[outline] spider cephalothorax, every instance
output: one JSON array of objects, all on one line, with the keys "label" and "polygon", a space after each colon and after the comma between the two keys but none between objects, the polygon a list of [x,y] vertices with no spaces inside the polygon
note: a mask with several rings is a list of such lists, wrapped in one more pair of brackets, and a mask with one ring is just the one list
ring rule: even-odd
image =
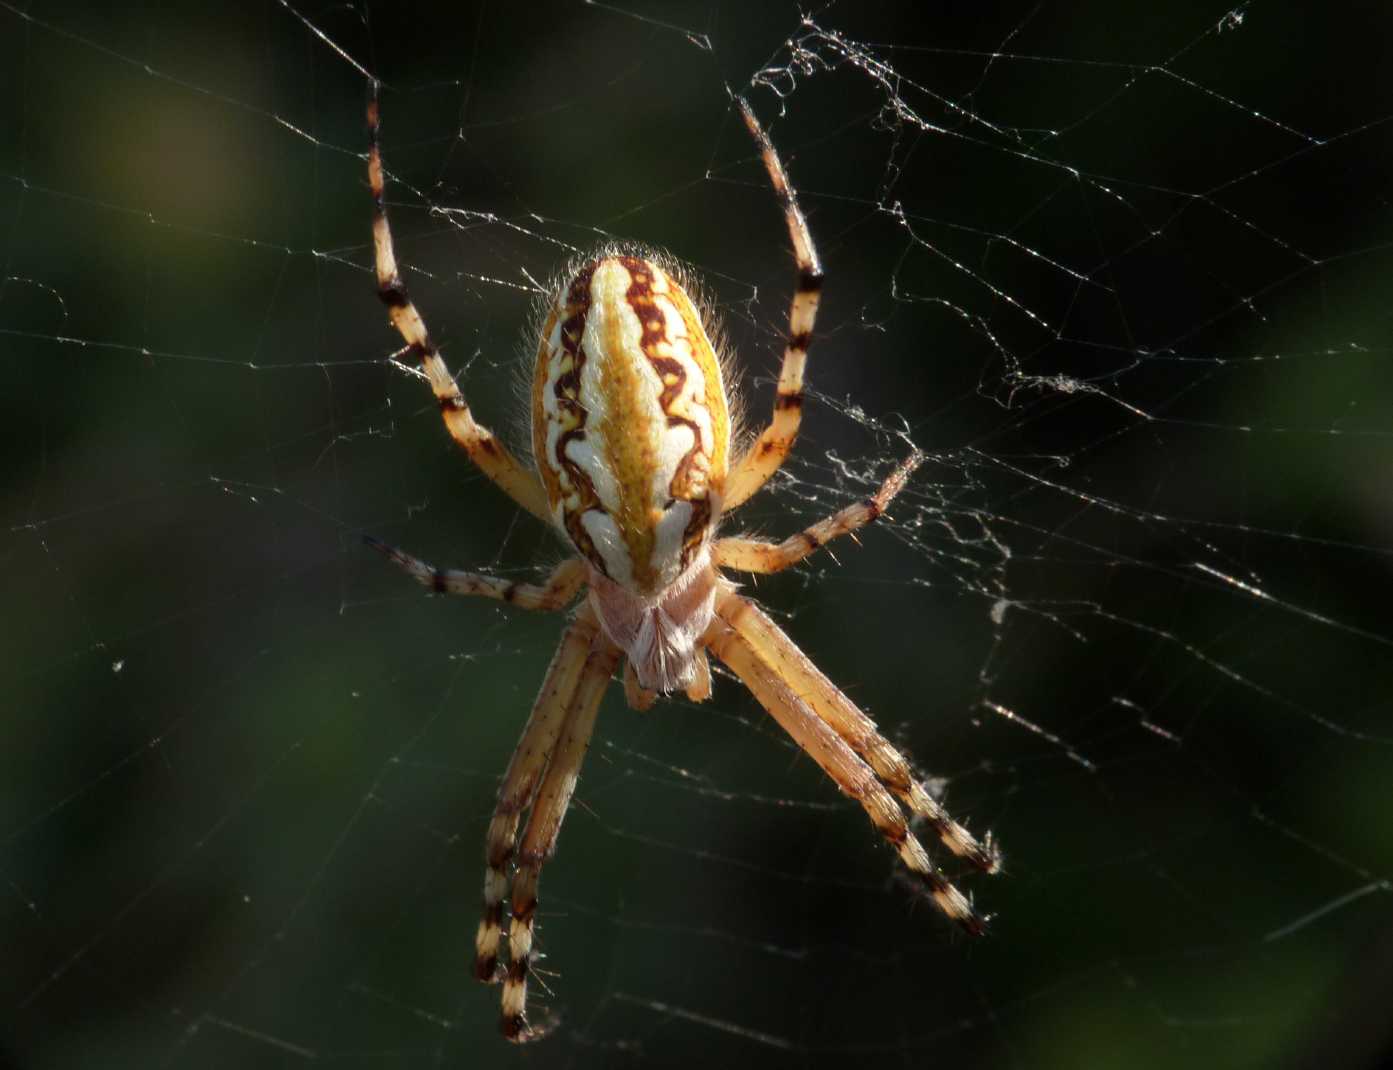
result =
[{"label": "spider cephalothorax", "polygon": [[[803,373],[823,276],[804,218],[772,144],[743,99],[738,106],[784,208],[798,272],[771,421],[731,466],[729,403],[710,333],[681,282],[652,255],[606,251],[579,265],[558,289],[545,314],[532,383],[532,431],[536,473],[523,466],[474,418],[400,279],[386,216],[375,84],[369,106],[369,180],[375,204],[373,232],[378,293],[431,385],[449,432],[482,470],[523,508],[558,530],[577,552],[540,584],[521,584],[463,571],[441,571],[374,539],[367,540],[435,592],[486,596],[532,609],[561,610],[589,589],[565,632],[502,782],[487,836],[483,916],[476,939],[476,976],[503,982],[502,1031],[513,1041],[542,1035],[525,1014],[538,879],[558,837],[605,688],[623,660],[625,693],[630,706],[647,709],[659,694],[681,689],[698,702],[710,696],[709,650],[735,674],[786,732],[866,813],[941,910],[972,935],[984,931],[984,920],[935,866],[909,825],[921,820],[950,851],[984,872],[997,872],[1001,860],[990,835],[980,842],[947,815],[913,774],[906,759],[773,622],[721,575],[721,569],[775,573],[880,516],[921,460],[917,452],[894,468],[876,494],[778,543],[743,537],[713,538],[719,518],[758,491],[786,457],[800,424]],[[503,928],[505,899],[512,912],[505,943]]]}]

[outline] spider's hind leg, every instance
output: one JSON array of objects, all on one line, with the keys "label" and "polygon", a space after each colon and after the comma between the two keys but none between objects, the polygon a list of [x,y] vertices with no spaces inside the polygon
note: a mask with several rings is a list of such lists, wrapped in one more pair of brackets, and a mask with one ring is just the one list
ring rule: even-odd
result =
[{"label": "spider's hind leg", "polygon": [[520,506],[550,525],[552,515],[545,490],[537,474],[518,462],[489,429],[477,422],[428,331],[425,321],[411,298],[398,269],[385,199],[385,177],[379,139],[380,129],[379,82],[372,79],[367,108],[368,146],[368,179],[373,202],[372,234],[378,295],[388,311],[389,318],[429,382],[448,432],[483,472]]},{"label": "spider's hind leg", "polygon": [[768,424],[730,471],[725,488],[725,510],[734,509],[759,490],[784,461],[800,428],[803,399],[803,378],[823,282],[823,270],[797,196],[770,139],[743,98],[736,101],[740,114],[758,149],[775,192],[783,208],[796,265],[796,285],[789,311],[789,321],[772,415]]}]

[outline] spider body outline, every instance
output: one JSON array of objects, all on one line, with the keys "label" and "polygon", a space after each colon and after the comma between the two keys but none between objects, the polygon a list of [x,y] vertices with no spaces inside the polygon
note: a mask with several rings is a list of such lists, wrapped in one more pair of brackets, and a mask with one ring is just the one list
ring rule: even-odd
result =
[{"label": "spider body outline", "polygon": [[663,693],[689,688],[701,673],[699,640],[714,616],[716,577],[710,566],[710,543],[721,513],[732,423],[719,360],[697,307],[658,255],[645,253],[603,252],[576,265],[546,312],[534,370],[531,408],[533,456],[557,526],[590,567],[589,600],[605,633],[624,653],[643,689]]},{"label": "spider body outline", "polygon": [[483,916],[476,935],[475,974],[481,981],[503,981],[501,1031],[511,1041],[535,1040],[555,1025],[529,1023],[526,1006],[540,871],[556,845],[604,691],[623,661],[624,693],[631,708],[648,709],[660,694],[680,690],[697,702],[712,694],[708,650],[724,664],[842,791],[856,800],[940,910],[969,934],[982,934],[986,921],[936,867],[909,824],[911,818],[924,822],[950,851],[986,874],[1000,871],[1001,855],[990,834],[979,841],[943,809],[913,774],[907,759],[756,604],[739,595],[722,568],[759,574],[781,571],[880,516],[923,459],[917,450],[895,467],[875,494],[777,543],[743,536],[714,537],[721,517],[757,492],[786,458],[800,426],[805,364],[824,277],[806,221],[772,143],[743,97],[735,100],[785,214],[798,272],[772,414],[768,424],[732,465],[730,415],[720,362],[700,313],[660,256],[608,249],[579,264],[555,294],[542,324],[531,396],[534,473],[518,462],[487,428],[477,423],[399,276],[386,211],[379,136],[378,82],[372,81],[367,111],[375,270],[379,298],[431,385],[448,432],[487,476],[523,508],[560,532],[576,552],[539,584],[515,583],[461,570],[441,570],[368,536],[365,540],[434,592],[491,597],[525,608],[559,612],[588,591],[565,630],[503,778],[486,838]]}]

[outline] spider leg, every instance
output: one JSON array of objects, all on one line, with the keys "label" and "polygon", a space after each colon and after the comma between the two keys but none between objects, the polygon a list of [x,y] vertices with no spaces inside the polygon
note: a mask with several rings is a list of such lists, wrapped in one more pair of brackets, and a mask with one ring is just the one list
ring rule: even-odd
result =
[{"label": "spider leg", "polygon": [[734,509],[758,491],[783,462],[799,430],[803,397],[803,374],[823,282],[823,272],[812,238],[794,191],[774,147],[744,98],[736,101],[742,117],[758,148],[785,215],[797,268],[797,284],[790,308],[790,319],[771,421],[728,475],[724,493],[724,510]]},{"label": "spider leg", "polygon": [[933,865],[925,849],[913,834],[896,799],[849,744],[800,697],[758,653],[752,644],[718,617],[703,637],[711,649],[741,680],[796,743],[829,775],[842,791],[859,802],[883,837],[894,847],[905,866],[923,882],[936,905],[948,917],[973,936],[985,932],[985,922],[968,901]]},{"label": "spider leg", "polygon": [[563,636],[503,778],[486,837],[483,915],[476,936],[475,975],[484,982],[495,981],[502,933],[502,905],[509,887],[508,868],[514,856],[518,826],[522,812],[532,804],[554,751],[591,650],[599,632],[598,623],[588,605],[583,605]]},{"label": "spider leg", "polygon": [[560,735],[538,792],[517,855],[518,865],[511,894],[512,919],[509,936],[510,963],[502,995],[501,1030],[508,1039],[520,1042],[537,1038],[547,1031],[546,1027],[531,1027],[526,1018],[527,978],[531,965],[538,879],[544,863],[554,852],[561,825],[570,803],[605,688],[617,668],[622,653],[601,634],[594,636]]},{"label": "spider leg", "polygon": [[1001,853],[990,836],[980,841],[951,817],[914,776],[904,755],[879,733],[875,722],[838,689],[767,615],[745,598],[729,592],[717,602],[717,615],[748,644],[760,662],[849,745],[879,779],[913,814],[925,821],[949,850],[985,873],[997,873],[1001,867]]},{"label": "spider leg", "polygon": [[729,537],[716,540],[714,547],[714,560],[718,566],[748,572],[765,574],[778,572],[799,562],[833,539],[851,533],[882,515],[889,503],[901,490],[914,470],[923,461],[923,454],[916,450],[893,470],[874,495],[841,510],[835,514],[778,543],[746,537]]},{"label": "spider leg", "polygon": [[558,565],[541,585],[515,582],[461,570],[442,570],[366,534],[363,541],[401,567],[422,585],[437,593],[486,597],[529,609],[548,611],[560,610],[572,601],[586,581],[589,568],[582,558],[570,558]]},{"label": "spider leg", "polygon": [[373,79],[367,113],[369,141],[368,160],[369,183],[374,204],[373,237],[378,295],[388,309],[390,319],[405,341],[411,355],[419,361],[437,400],[446,428],[458,444],[464,448],[476,465],[519,505],[549,524],[553,522],[544,488],[536,474],[517,462],[490,430],[475,421],[457,383],[446,366],[400,276],[396,262],[384,195],[384,177],[379,144],[379,122],[378,83]]}]

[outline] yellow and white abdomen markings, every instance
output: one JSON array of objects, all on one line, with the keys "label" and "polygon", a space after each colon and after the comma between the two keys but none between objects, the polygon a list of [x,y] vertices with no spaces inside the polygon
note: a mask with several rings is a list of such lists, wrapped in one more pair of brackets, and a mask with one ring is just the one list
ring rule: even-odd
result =
[{"label": "yellow and white abdomen markings", "polygon": [[596,569],[622,587],[642,595],[657,595],[681,575],[707,540],[718,512],[728,464],[729,414],[717,359],[694,305],[678,283],[653,261],[631,256],[610,256],[585,263],[577,272],[544,325],[533,384],[532,417],[534,452],[553,512],[576,547]]}]

